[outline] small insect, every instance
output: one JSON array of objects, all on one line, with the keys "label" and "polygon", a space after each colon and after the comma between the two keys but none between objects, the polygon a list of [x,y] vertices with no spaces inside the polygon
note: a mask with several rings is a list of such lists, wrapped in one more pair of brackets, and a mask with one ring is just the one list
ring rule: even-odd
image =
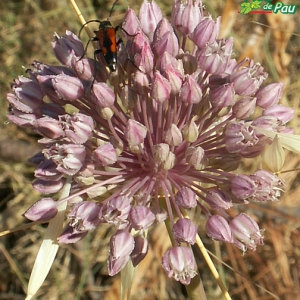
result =
[{"label": "small insect", "polygon": [[113,3],[109,16],[106,21],[94,20],[90,20],[85,23],[79,31],[79,35],[84,27],[89,23],[95,22],[99,23],[99,29],[94,32],[95,36],[90,39],[86,46],[85,53],[89,42],[94,41],[98,42],[99,48],[94,51],[94,58],[97,54],[102,53],[106,63],[111,72],[115,72],[117,68],[117,46],[121,43],[121,39],[117,41],[116,32],[121,26],[113,27],[109,19],[113,11],[114,7],[118,0]]}]

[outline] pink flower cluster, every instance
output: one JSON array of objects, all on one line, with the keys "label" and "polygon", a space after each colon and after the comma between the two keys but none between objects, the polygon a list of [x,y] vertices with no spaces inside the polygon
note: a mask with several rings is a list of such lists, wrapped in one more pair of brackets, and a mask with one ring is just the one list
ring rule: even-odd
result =
[{"label": "pink flower cluster", "polygon": [[[206,226],[207,234],[214,239],[232,243],[244,251],[248,248],[255,250],[256,246],[263,243],[261,232],[256,222],[244,213],[232,218],[225,211],[236,204],[246,204],[252,201],[273,201],[278,199],[283,188],[283,183],[277,176],[265,170],[259,170],[252,174],[238,174],[237,169],[242,158],[256,158],[270,142],[257,128],[277,132],[291,132],[286,124],[293,116],[293,109],[278,104],[282,91],[282,84],[278,83],[261,86],[268,75],[261,65],[249,59],[238,62],[232,57],[233,39],[219,39],[220,17],[215,21],[209,16],[204,16],[201,0],[174,0],[171,24],[163,15],[155,1],[148,2],[144,0],[138,17],[131,8],[127,12],[122,25],[125,43],[119,46],[117,72],[108,72],[101,52],[96,60],[84,56],[84,47],[78,37],[69,31],[62,37],[55,36],[52,45],[55,53],[62,66],[52,66],[34,61],[27,77],[20,76],[12,85],[12,92],[7,97],[10,104],[9,120],[20,126],[30,128],[43,137],[38,141],[44,149],[30,160],[37,165],[33,186],[43,194],[52,194],[58,192],[67,180],[71,180],[72,186],[68,202],[67,225],[58,239],[59,243],[75,243],[92,230],[104,223],[112,224],[116,230],[111,238],[108,268],[110,276],[116,274],[132,259],[134,267],[146,256],[148,248],[147,231],[153,226],[168,219],[172,227],[174,246],[163,255],[162,264],[168,275],[185,284],[189,284],[196,273],[196,265],[191,248],[196,239],[197,225],[186,217],[186,211],[197,207],[208,220]],[[30,220],[48,220],[55,216],[57,202],[48,196],[31,207],[24,215]]]}]

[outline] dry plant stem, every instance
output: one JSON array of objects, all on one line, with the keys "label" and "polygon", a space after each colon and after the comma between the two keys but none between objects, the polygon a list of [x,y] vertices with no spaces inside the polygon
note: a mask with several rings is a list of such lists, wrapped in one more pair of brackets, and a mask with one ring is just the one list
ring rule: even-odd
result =
[{"label": "dry plant stem", "polygon": [[[45,236],[36,258],[29,281],[28,286],[27,296],[25,300],[31,300],[43,283],[50,270],[59,247],[57,242],[57,238],[62,230],[65,213],[65,210],[67,205],[67,201],[62,201],[57,207],[58,211],[57,215],[50,221],[46,231]],[[59,200],[67,197],[69,194],[71,186],[71,179],[69,179],[63,188],[60,194]]]},{"label": "dry plant stem", "polygon": [[25,224],[19,226],[12,229],[5,230],[1,232],[0,233],[0,237],[5,236],[5,235],[19,231],[25,230],[29,228],[31,228],[35,225],[41,224],[44,222],[39,221],[35,221],[33,222],[32,222]]},{"label": "dry plant stem", "polygon": [[77,16],[80,21],[80,22],[86,31],[89,37],[91,38],[93,37],[93,33],[91,31],[88,26],[84,26],[86,25],[86,21],[83,16],[75,1],[74,0],[70,0],[70,3],[74,10]]},{"label": "dry plant stem", "polygon": [[227,300],[231,300],[231,298],[225,286],[221,280],[218,272],[207,251],[198,234],[197,233],[196,239],[196,243],[204,258],[213,276],[221,290],[225,299]]}]

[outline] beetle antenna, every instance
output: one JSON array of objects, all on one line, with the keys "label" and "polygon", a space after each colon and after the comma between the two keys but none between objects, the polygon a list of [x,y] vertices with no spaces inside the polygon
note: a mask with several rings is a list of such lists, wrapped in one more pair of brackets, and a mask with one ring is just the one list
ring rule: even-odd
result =
[{"label": "beetle antenna", "polygon": [[112,6],[110,11],[109,16],[107,19],[108,21],[111,16],[113,12],[114,8],[118,1],[119,0],[115,0]]},{"label": "beetle antenna", "polygon": [[90,20],[86,22],[82,25],[82,26],[79,32],[78,36],[79,38],[82,31],[84,27],[85,29],[85,26],[89,23],[94,22],[101,23],[101,21],[97,20]]}]

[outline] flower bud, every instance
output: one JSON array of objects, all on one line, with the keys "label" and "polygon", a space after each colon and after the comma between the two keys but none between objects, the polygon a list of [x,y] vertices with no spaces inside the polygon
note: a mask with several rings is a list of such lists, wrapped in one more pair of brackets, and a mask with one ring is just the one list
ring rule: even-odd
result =
[{"label": "flower bud", "polygon": [[179,247],[174,247],[166,251],[166,252],[163,256],[162,261],[162,265],[164,269],[167,273],[169,278],[173,277],[176,281],[180,281],[182,284],[186,285],[190,284],[191,279],[198,273],[196,272],[197,268],[193,253],[190,247],[185,247],[181,246]]},{"label": "flower bud", "polygon": [[130,218],[132,227],[136,230],[145,230],[151,226],[155,220],[155,216],[148,207],[140,205],[137,205],[131,209],[129,216]]},{"label": "flower bud", "polygon": [[185,102],[186,102],[190,104],[195,104],[200,102],[202,98],[202,91],[199,85],[193,76],[189,75],[187,75],[181,89],[180,93],[180,97],[184,103]]},{"label": "flower bud", "polygon": [[115,163],[117,160],[117,156],[116,151],[112,144],[110,143],[106,143],[98,147],[94,150],[94,156],[96,160],[96,163],[98,163],[103,166],[111,165]]},{"label": "flower bud", "polygon": [[[256,246],[258,245],[262,245],[263,243],[263,237],[259,228],[258,224],[249,216],[243,213],[241,213],[232,220],[230,222],[230,227],[234,237],[234,238],[238,241],[234,243],[244,251],[248,248],[251,250],[256,250]],[[242,243],[242,247],[241,248],[238,242]]]},{"label": "flower bud", "polygon": [[275,105],[265,109],[263,112],[263,116],[271,116],[276,118],[284,124],[290,121],[294,116],[294,111],[292,108],[282,105]]},{"label": "flower bud", "polygon": [[115,95],[112,89],[105,83],[100,82],[96,82],[93,84],[92,91],[92,98],[98,108],[105,108],[113,106],[115,99]]},{"label": "flower bud", "polygon": [[57,203],[51,198],[42,198],[42,199],[38,201],[34,204],[24,213],[24,217],[32,221],[47,221],[53,218],[57,213]]},{"label": "flower bud", "polygon": [[229,195],[228,195],[222,191],[216,188],[212,188],[207,191],[205,201],[209,204],[212,209],[221,210],[226,210],[232,207],[232,203],[230,198]]},{"label": "flower bud", "polygon": [[169,145],[164,143],[160,143],[153,146],[153,157],[156,163],[161,166],[166,170],[172,169],[175,163],[175,157],[174,153],[171,152],[170,149]]},{"label": "flower bud", "polygon": [[163,56],[162,55],[166,52],[167,52],[173,56],[176,56],[179,52],[179,45],[178,40],[171,25],[170,24],[164,17],[159,23],[154,33],[152,48],[157,57]]},{"label": "flower bud", "polygon": [[209,237],[215,240],[224,242],[233,243],[234,241],[231,229],[226,219],[223,217],[219,215],[213,215],[207,220],[206,227],[206,232]]},{"label": "flower bud", "polygon": [[52,42],[52,46],[55,54],[58,60],[63,64],[69,66],[71,66],[71,62],[74,56],[78,59],[84,54],[84,48],[81,42],[77,36],[70,31],[67,30],[65,36],[59,37],[56,33],[54,36],[54,41]]},{"label": "flower bud", "polygon": [[37,119],[34,125],[36,130],[45,137],[49,138],[50,139],[56,139],[65,135],[62,127],[59,121],[55,119],[46,116],[41,118]]},{"label": "flower bud", "polygon": [[129,119],[127,123],[127,124],[125,132],[126,139],[130,147],[138,146],[139,145],[143,143],[145,138],[147,134],[147,128],[142,124],[134,120],[130,119]]},{"label": "flower bud", "polygon": [[191,189],[187,187],[183,187],[176,193],[175,200],[176,204],[181,207],[187,209],[192,208],[197,206],[197,201],[195,192]]},{"label": "flower bud", "polygon": [[185,125],[182,130],[182,132],[184,139],[188,142],[192,143],[196,141],[199,135],[199,131],[198,127],[193,119],[191,119],[189,123],[185,124]]},{"label": "flower bud", "polygon": [[66,244],[70,244],[78,242],[86,236],[88,232],[88,230],[77,231],[74,227],[67,225],[65,229],[61,235],[57,238],[58,243]]},{"label": "flower bud", "polygon": [[181,32],[186,35],[188,35],[193,32],[195,28],[200,21],[203,16],[202,7],[202,2],[199,0],[190,0],[184,1],[180,0],[176,0],[173,4],[172,13],[172,24]]},{"label": "flower bud", "polygon": [[239,199],[244,200],[245,200],[250,197],[255,193],[255,184],[254,182],[249,176],[245,175],[237,175],[233,177],[231,181],[231,191],[234,196]]},{"label": "flower bud", "polygon": [[234,92],[234,88],[232,83],[228,83],[230,84],[224,84],[212,89],[211,88],[210,97],[210,102],[214,108],[224,108],[230,106],[234,104],[234,97],[235,93]]},{"label": "flower bud", "polygon": [[43,194],[52,194],[57,192],[62,188],[64,183],[63,179],[53,180],[35,179],[32,185],[38,192],[39,192]]},{"label": "flower bud", "polygon": [[215,41],[219,34],[221,17],[218,17],[215,22],[210,15],[209,17],[206,17],[202,18],[190,36],[191,40],[195,42],[196,45],[200,48],[202,48],[206,46],[206,45]]},{"label": "flower bud", "polygon": [[165,142],[169,144],[171,146],[177,146],[181,144],[183,139],[182,136],[182,134],[178,127],[174,124],[171,124],[171,127],[167,131],[165,137]]},{"label": "flower bud", "polygon": [[111,237],[110,242],[110,249],[108,265],[108,272],[110,276],[113,276],[122,270],[128,262],[130,258],[130,254],[131,254],[134,248],[134,239],[132,235],[127,231],[119,231]]},{"label": "flower bud", "polygon": [[207,164],[207,160],[205,157],[205,153],[203,148],[199,146],[197,147],[196,147],[191,146],[186,149],[185,156],[187,163],[192,166],[195,170],[200,170],[204,169]]},{"label": "flower bud", "polygon": [[172,229],[174,236],[175,240],[179,243],[180,243],[184,242],[192,245],[194,244],[196,240],[197,228],[191,220],[186,218],[182,218],[177,221],[174,225]]},{"label": "flower bud", "polygon": [[141,25],[143,30],[152,42],[153,36],[153,34],[158,24],[162,18],[162,13],[159,7],[155,1],[150,2],[146,0],[144,0],[140,8],[139,15],[139,20],[141,20]]},{"label": "flower bud", "polygon": [[135,68],[136,69],[137,68],[142,71],[146,73],[150,73],[153,71],[154,65],[154,55],[151,48],[148,38],[143,34],[139,33],[134,36],[132,43],[132,46],[130,52],[134,62]]},{"label": "flower bud", "polygon": [[171,86],[168,80],[164,77],[163,77],[159,71],[154,72],[154,76],[150,93],[151,97],[157,101],[157,102],[162,103],[169,99],[171,91]]},{"label": "flower bud", "polygon": [[80,79],[79,78],[66,75],[62,74],[59,74],[52,79],[52,83],[54,88],[56,91],[58,96],[62,99],[70,101],[74,101],[82,96],[84,91],[83,85]]},{"label": "flower bud", "polygon": [[276,105],[281,97],[283,88],[283,83],[273,83],[259,89],[255,96],[256,96],[257,100],[257,105],[263,108],[267,108]]},{"label": "flower bud", "polygon": [[12,105],[20,111],[30,113],[35,111],[43,102],[43,94],[39,85],[37,81],[23,76],[19,76],[14,82],[12,86],[12,91],[13,89],[14,94],[8,94],[8,99],[11,105]]},{"label": "flower bud", "polygon": [[125,15],[122,25],[122,29],[127,33],[132,36],[136,34],[137,32],[141,30],[141,23],[133,9],[128,9]]},{"label": "flower bud", "polygon": [[237,119],[246,119],[250,117],[254,112],[256,107],[256,98],[254,97],[244,97],[235,103],[232,108],[233,114]]}]

